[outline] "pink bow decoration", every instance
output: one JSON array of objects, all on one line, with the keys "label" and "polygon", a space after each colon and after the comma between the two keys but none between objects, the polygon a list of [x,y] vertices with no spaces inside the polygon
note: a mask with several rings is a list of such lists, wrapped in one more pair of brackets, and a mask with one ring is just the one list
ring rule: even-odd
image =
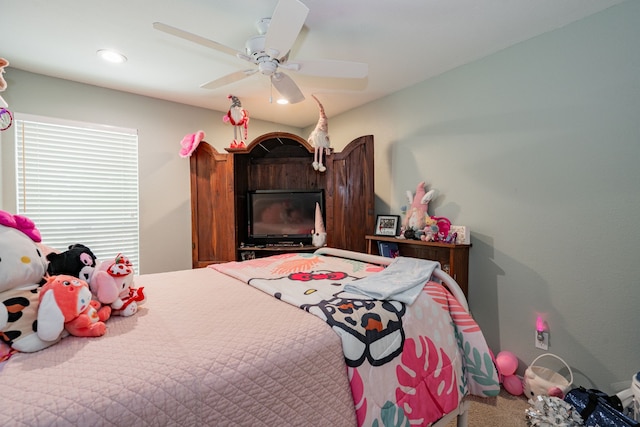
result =
[{"label": "pink bow decoration", "polygon": [[37,243],[42,241],[41,235],[34,222],[28,218],[24,216],[20,215],[13,215],[8,212],[0,210],[0,224],[7,227],[14,228],[22,232],[35,242]]},{"label": "pink bow decoration", "polygon": [[132,268],[132,264],[127,257],[121,254],[118,254],[115,259],[115,262],[111,264],[107,270],[108,274],[113,277],[123,277],[128,275],[133,272]]}]

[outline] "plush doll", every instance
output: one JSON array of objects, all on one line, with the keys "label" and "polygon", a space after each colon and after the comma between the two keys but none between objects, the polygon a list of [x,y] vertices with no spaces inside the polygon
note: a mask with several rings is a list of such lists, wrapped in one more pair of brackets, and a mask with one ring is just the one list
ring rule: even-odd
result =
[{"label": "plush doll", "polygon": [[326,167],[324,165],[324,158],[330,151],[330,139],[328,133],[328,122],[323,105],[320,102],[314,95],[311,95],[317,103],[319,107],[319,119],[314,129],[309,136],[308,141],[314,148],[314,160],[311,166],[317,171],[322,172],[326,171]]},{"label": "plush doll", "polygon": [[50,276],[40,292],[38,314],[38,336],[44,340],[54,340],[60,338],[64,330],[73,336],[86,337],[96,337],[104,335],[106,331],[105,321],[109,318],[111,310],[108,306],[102,307],[98,301],[92,300],[92,295],[87,283],[79,278],[67,275]]},{"label": "plush doll", "polygon": [[407,191],[407,198],[410,205],[405,212],[405,217],[402,225],[403,231],[410,230],[416,231],[423,230],[426,225],[426,220],[428,217],[428,204],[436,195],[436,191],[432,189],[428,192],[425,191],[425,182],[419,182],[416,188],[415,196],[409,191]]},{"label": "plush doll", "polygon": [[428,216],[426,220],[426,224],[419,238],[424,241],[444,241],[448,236],[451,228],[451,224],[450,220],[444,217]]},{"label": "plush doll", "polygon": [[[245,142],[248,136],[248,128],[249,116],[247,111],[243,109],[239,98],[233,95],[228,95],[227,98],[232,101],[230,108],[223,118],[224,123],[230,123],[234,128],[234,139],[229,148],[245,148],[246,144]],[[240,140],[238,137],[239,127],[243,127],[244,132],[240,136]]]},{"label": "plush doll", "polygon": [[130,316],[136,313],[139,305],[143,304],[146,300],[143,287],[139,288],[135,288],[133,284],[134,274],[134,269],[129,259],[120,253],[114,260],[100,262],[96,268],[90,282],[90,288],[94,296],[103,304],[107,304],[111,306],[113,315]]},{"label": "plush doll", "polygon": [[45,257],[50,262],[47,270],[49,275],[70,275],[81,279],[85,281],[89,281],[92,275],[96,265],[96,258],[92,251],[86,246],[82,244],[74,244],[69,246],[67,251],[59,253],[52,252]]},{"label": "plush doll", "polygon": [[31,220],[23,216],[11,214],[5,211],[0,211],[0,339],[14,350],[22,352],[32,352],[44,349],[56,343],[58,339],[44,340],[37,335],[38,300],[40,291],[40,287],[47,269],[47,262],[37,244],[41,239],[39,231]]},{"label": "plush doll", "polygon": [[429,202],[434,199],[437,194],[435,190],[425,191],[425,182],[420,182],[417,186],[415,196],[407,190],[407,197],[410,205],[404,212],[405,216],[402,226],[402,233],[407,238],[425,241],[443,241],[448,238],[451,226],[450,220],[444,217],[429,216],[428,211]]}]

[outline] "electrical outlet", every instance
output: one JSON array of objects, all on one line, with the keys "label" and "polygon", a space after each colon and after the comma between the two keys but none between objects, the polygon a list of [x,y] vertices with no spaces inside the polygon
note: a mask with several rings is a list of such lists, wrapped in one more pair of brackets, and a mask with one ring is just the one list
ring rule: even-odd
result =
[{"label": "electrical outlet", "polygon": [[533,331],[535,332],[534,337],[534,343],[535,347],[544,350],[548,350],[549,346],[549,333],[547,332],[543,332],[541,333],[542,337],[542,340],[538,339],[539,335],[537,331]]}]

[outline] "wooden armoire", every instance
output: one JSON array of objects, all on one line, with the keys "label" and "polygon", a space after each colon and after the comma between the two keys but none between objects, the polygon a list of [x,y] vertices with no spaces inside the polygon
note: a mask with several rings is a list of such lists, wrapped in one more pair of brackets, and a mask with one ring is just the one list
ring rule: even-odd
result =
[{"label": "wooden armoire", "polygon": [[192,227],[192,262],[195,269],[214,263],[239,260],[240,246],[247,238],[247,193],[252,190],[295,189],[323,189],[325,194],[325,224],[328,246],[362,252],[366,251],[365,235],[371,234],[375,226],[374,157],[373,135],[362,136],[349,143],[341,152],[334,152],[325,158],[326,172],[318,172],[312,168],[313,148],[305,139],[291,133],[276,132],[263,135],[253,140],[245,149],[226,149],[227,153],[220,153],[205,141],[201,142],[190,159]]}]

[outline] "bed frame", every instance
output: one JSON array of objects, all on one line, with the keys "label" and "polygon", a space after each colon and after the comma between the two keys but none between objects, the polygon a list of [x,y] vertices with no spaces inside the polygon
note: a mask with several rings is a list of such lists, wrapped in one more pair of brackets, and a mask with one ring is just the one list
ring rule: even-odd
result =
[{"label": "bed frame", "polygon": [[[350,259],[380,265],[387,266],[393,262],[393,258],[391,258],[380,256],[327,247],[322,247],[315,251],[314,254],[319,255],[327,255]],[[441,281],[464,308],[469,313],[468,302],[462,290],[458,284],[450,275],[439,268],[433,271],[433,277]]]}]

